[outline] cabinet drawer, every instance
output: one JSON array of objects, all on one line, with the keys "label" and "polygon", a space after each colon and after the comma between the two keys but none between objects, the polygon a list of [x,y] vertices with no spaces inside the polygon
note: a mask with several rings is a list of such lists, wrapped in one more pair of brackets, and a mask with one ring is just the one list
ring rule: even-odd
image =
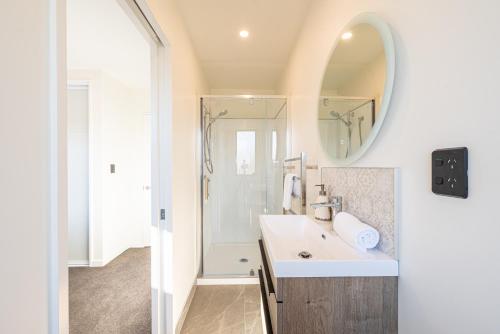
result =
[{"label": "cabinet drawer", "polygon": [[258,272],[260,285],[261,295],[263,305],[262,305],[264,313],[264,319],[266,327],[267,328],[263,329],[265,334],[273,334],[273,328],[269,307],[268,298],[268,294],[267,294],[263,275],[262,270],[259,269]]},{"label": "cabinet drawer", "polygon": [[266,326],[264,333],[269,334],[282,334],[282,327],[280,323],[282,315],[282,303],[278,302],[277,301],[274,293],[269,293],[266,289],[265,279],[264,278],[263,272],[260,268],[258,271],[259,277],[264,314],[264,318]]},{"label": "cabinet drawer", "polygon": [[280,317],[283,304],[278,302],[277,301],[273,292],[272,294],[268,295],[268,297],[267,301],[270,315],[270,319],[272,328],[274,334],[282,334],[281,327],[283,327],[279,325],[279,320],[282,318]]},{"label": "cabinet drawer", "polygon": [[264,281],[268,295],[275,294],[275,298],[278,303],[282,301],[282,295],[280,292],[281,290],[276,277],[274,276],[272,266],[268,256],[266,252],[265,245],[263,239],[259,239],[259,246],[261,255],[264,279]]}]

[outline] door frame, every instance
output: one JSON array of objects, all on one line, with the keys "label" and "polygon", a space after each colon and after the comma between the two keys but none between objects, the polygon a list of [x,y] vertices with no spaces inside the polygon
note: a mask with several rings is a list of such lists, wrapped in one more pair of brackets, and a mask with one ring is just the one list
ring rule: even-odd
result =
[{"label": "door frame", "polygon": [[[88,165],[88,181],[87,185],[88,189],[88,254],[88,260],[86,264],[82,265],[74,264],[73,266],[68,260],[68,267],[88,267],[97,266],[93,260],[93,239],[92,241],[93,233],[93,205],[92,201],[93,197],[93,180],[94,178],[92,174],[93,158],[92,134],[95,132],[92,121],[95,115],[94,102],[94,92],[95,88],[93,80],[85,80],[67,79],[67,90],[78,89],[83,86],[87,91],[87,115],[88,123],[87,132],[88,138],[87,142],[88,148],[88,155],[87,159]],[[68,204],[69,202],[69,194],[68,192]],[[69,226],[68,228],[68,234],[69,232]]]},{"label": "door frame", "polygon": [[[172,93],[171,84],[170,45],[164,33],[145,0],[116,0],[123,8],[142,33],[150,37],[152,65],[151,110],[152,117],[151,136],[151,186],[152,234],[151,238],[152,320],[152,334],[173,334],[172,311],[173,292],[172,287],[172,191],[171,187],[172,169],[171,131],[172,127]],[[49,211],[48,252],[49,256],[48,281],[48,334],[65,334],[69,333],[67,244],[68,236],[67,231],[68,215],[67,208],[67,107],[66,18],[66,0],[46,0],[48,9],[49,35],[48,45],[49,61],[48,67],[49,77],[47,88],[49,96],[49,122],[48,126],[49,142]]]}]

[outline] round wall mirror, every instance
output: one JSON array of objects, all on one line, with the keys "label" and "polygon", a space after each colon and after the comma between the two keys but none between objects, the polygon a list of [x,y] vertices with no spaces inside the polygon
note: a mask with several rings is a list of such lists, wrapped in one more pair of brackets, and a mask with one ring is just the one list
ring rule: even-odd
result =
[{"label": "round wall mirror", "polygon": [[388,25],[374,14],[362,14],[354,19],[340,32],[325,70],[318,102],[318,125],[321,144],[327,155],[338,165],[347,165],[359,159],[368,149],[373,142],[381,127],[387,112],[393,86],[395,62],[395,54],[392,36]]}]

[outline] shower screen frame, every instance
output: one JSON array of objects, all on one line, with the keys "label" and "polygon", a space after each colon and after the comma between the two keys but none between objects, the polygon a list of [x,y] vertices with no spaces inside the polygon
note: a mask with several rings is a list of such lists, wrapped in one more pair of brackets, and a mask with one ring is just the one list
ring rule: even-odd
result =
[{"label": "shower screen frame", "polygon": [[[254,99],[258,100],[267,99],[282,99],[284,103],[282,107],[277,111],[276,116],[283,112],[283,106],[286,114],[285,121],[285,133],[283,147],[285,153],[283,159],[289,150],[288,121],[288,100],[286,96],[278,95],[204,95],[200,97],[200,118],[201,140],[200,150],[199,153],[201,157],[200,162],[200,205],[201,226],[197,229],[201,235],[196,239],[200,240],[198,244],[199,248],[197,252],[198,256],[200,256],[200,266],[198,274],[198,277],[204,277],[205,271],[205,235],[205,221],[206,203],[211,197],[209,184],[210,182],[205,169],[206,150],[205,133],[207,119],[205,116],[205,104],[207,100],[214,99]],[[242,277],[243,275],[220,274],[221,277]],[[270,130],[276,130],[275,126]],[[243,131],[251,131],[249,130],[240,130]]]}]

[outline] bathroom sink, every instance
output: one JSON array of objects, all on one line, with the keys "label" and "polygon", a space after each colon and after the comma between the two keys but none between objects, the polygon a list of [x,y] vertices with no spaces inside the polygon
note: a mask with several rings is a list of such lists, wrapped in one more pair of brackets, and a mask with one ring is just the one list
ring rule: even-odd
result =
[{"label": "bathroom sink", "polygon": [[398,261],[376,249],[365,252],[356,250],[343,241],[334,231],[328,229],[324,224],[320,225],[305,215],[260,215],[260,224],[266,252],[275,277],[325,277],[398,276]]}]

